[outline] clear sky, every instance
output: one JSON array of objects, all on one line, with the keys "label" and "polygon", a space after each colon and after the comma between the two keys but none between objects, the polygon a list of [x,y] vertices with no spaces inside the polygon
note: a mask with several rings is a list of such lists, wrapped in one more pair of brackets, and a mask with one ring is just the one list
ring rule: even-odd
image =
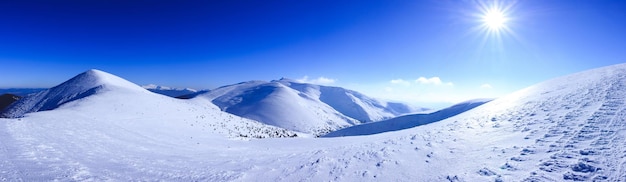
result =
[{"label": "clear sky", "polygon": [[[579,0],[480,1],[462,0],[331,0],[299,1],[289,0],[277,1],[235,0],[224,1],[98,0],[53,1],[7,0],[0,3],[0,88],[19,87],[50,87],[60,83],[83,71],[94,68],[109,72],[141,85],[150,84],[201,89],[208,89],[249,80],[271,80],[285,77],[353,89],[369,95],[386,99],[407,101],[418,105],[433,106],[479,97],[497,97],[551,78],[592,68],[626,62],[626,1],[601,0],[597,1]],[[502,28],[495,31],[485,26],[485,13],[495,6],[499,7],[505,19]]]}]

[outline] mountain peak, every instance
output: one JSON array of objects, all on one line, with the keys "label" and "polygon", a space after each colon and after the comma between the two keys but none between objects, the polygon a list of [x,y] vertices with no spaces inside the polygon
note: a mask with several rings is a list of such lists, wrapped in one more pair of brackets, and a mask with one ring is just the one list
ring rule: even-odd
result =
[{"label": "mountain peak", "polygon": [[76,76],[77,77],[89,77],[93,78],[97,80],[101,80],[110,77],[118,77],[116,76],[111,74],[100,70],[94,69],[90,69]]},{"label": "mountain peak", "polygon": [[114,86],[132,90],[143,90],[142,88],[135,84],[117,76],[107,72],[96,69],[90,69],[86,71],[57,86],[55,87],[64,86],[74,88],[88,88],[100,86]]},{"label": "mountain peak", "polygon": [[106,73],[106,72],[96,69],[90,69],[84,72],[85,73],[94,74],[105,73]]},{"label": "mountain peak", "polygon": [[100,93],[104,91],[117,90],[121,90],[137,92],[148,92],[139,86],[124,79],[106,72],[94,69],[90,69],[54,87],[36,93],[28,96],[20,100],[16,103],[3,110],[2,117],[19,117],[27,113],[54,109],[66,103]]}]

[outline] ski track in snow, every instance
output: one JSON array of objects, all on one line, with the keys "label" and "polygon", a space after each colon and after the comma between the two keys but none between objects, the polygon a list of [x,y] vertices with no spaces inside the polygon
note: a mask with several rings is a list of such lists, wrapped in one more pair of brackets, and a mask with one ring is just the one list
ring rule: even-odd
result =
[{"label": "ski track in snow", "polygon": [[[534,171],[525,179],[530,181],[537,180],[559,181],[564,180],[584,181],[593,180],[624,181],[626,177],[625,169],[626,161],[624,157],[626,146],[624,135],[626,112],[624,105],[624,74],[619,74],[620,79],[613,83],[598,83],[595,89],[580,90],[574,94],[565,95],[564,98],[557,98],[546,102],[554,105],[561,104],[560,108],[566,114],[557,116],[548,111],[546,113],[547,119],[538,122],[545,122],[552,126],[545,128],[533,128],[528,138],[533,138],[541,133],[545,134],[536,140],[535,144],[522,149],[519,156],[511,159],[511,163],[520,162],[536,162],[539,169]],[[543,148],[547,146],[548,151],[543,151],[549,158],[543,158],[538,161],[524,161],[525,155],[533,155],[537,153],[536,148]],[[566,98],[576,103],[568,103],[558,102]],[[585,98],[589,95],[605,96],[601,97]],[[620,176],[614,176],[610,174],[620,174]]]}]

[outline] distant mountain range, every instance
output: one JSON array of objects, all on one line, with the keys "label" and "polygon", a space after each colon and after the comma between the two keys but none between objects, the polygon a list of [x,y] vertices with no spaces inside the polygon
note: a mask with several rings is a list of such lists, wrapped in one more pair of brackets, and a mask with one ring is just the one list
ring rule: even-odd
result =
[{"label": "distant mountain range", "polygon": [[45,90],[47,88],[8,88],[6,89],[0,89],[0,95],[7,94],[11,94],[16,95],[22,97],[27,95],[30,94]]},{"label": "distant mountain range", "polygon": [[178,97],[191,94],[198,92],[197,90],[189,88],[173,88],[165,86],[161,86],[153,84],[148,84],[150,85],[141,86],[144,88],[152,92],[172,97]]},{"label": "distant mountain range", "polygon": [[[284,78],[279,80],[269,81],[250,81],[222,87],[212,90],[197,91],[192,89],[178,89],[154,85],[147,85],[142,87],[111,74],[97,70],[90,70],[76,76],[61,84],[49,89],[12,89],[21,93],[34,92],[27,94],[22,98],[16,97],[0,113],[1,117],[12,118],[21,117],[28,113],[52,110],[74,102],[98,96],[102,93],[125,93],[131,91],[140,98],[144,95],[151,95],[149,91],[172,97],[186,97],[191,99],[182,102],[204,103],[209,108],[218,108],[225,112],[291,131],[318,136],[343,128],[388,119],[405,114],[427,110],[428,109],[413,107],[403,103],[389,102],[378,100],[348,89],[304,83]],[[170,100],[174,98],[155,97],[154,100],[135,103],[139,106],[150,107],[150,102],[158,102],[162,100]],[[135,101],[130,97],[126,100],[120,100],[120,102],[130,104]]]},{"label": "distant mountain range", "polygon": [[0,111],[7,107],[11,104],[15,102],[21,98],[22,97],[17,95],[11,94],[1,94],[0,97]]}]

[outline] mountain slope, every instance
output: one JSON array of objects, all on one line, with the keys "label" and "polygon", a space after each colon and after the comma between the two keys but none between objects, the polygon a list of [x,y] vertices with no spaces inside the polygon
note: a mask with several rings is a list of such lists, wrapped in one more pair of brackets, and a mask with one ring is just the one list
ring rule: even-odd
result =
[{"label": "mountain slope", "polygon": [[193,94],[198,92],[198,91],[193,89],[187,88],[173,88],[162,86],[155,85],[153,84],[148,84],[150,85],[141,86],[144,88],[152,92],[168,96],[173,97],[178,97]]},{"label": "mountain slope", "polygon": [[262,81],[251,81],[223,87],[199,95],[200,98],[209,100],[226,112],[272,125],[296,131],[320,135],[345,127],[392,117],[404,113],[414,110],[410,107],[402,104],[381,102],[356,92],[337,87],[331,87],[300,83],[286,79],[268,82]]},{"label": "mountain slope", "polygon": [[368,135],[392,131],[396,131],[406,129],[439,121],[453,116],[462,113],[486,103],[493,99],[477,99],[460,103],[438,111],[426,114],[414,114],[401,116],[383,121],[353,126],[332,132],[324,136],[325,137],[351,136],[364,135]]}]

